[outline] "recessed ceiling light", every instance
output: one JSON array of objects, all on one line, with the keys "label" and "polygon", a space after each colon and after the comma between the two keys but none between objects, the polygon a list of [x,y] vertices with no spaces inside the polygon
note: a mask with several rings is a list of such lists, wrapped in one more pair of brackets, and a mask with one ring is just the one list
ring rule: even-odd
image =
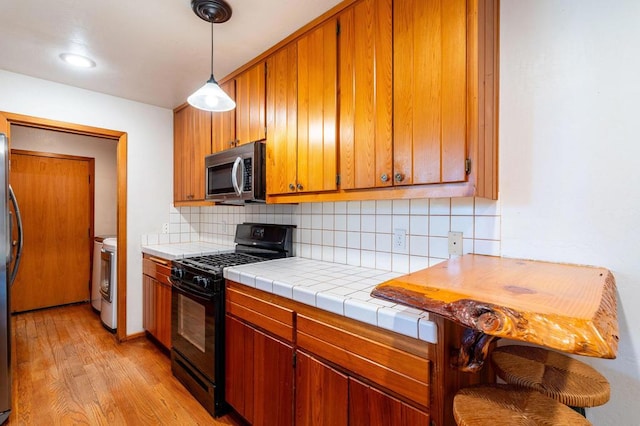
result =
[{"label": "recessed ceiling light", "polygon": [[87,57],[81,55],[70,53],[63,53],[59,55],[59,56],[62,61],[76,67],[85,68],[92,68],[96,66],[96,62]]}]

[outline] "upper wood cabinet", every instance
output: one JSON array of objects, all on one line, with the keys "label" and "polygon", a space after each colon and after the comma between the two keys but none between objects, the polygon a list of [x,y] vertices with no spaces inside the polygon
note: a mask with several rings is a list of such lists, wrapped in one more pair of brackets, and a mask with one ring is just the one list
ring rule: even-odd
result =
[{"label": "upper wood cabinet", "polygon": [[267,194],[282,194],[294,191],[297,179],[297,46],[296,42],[291,44],[272,55],[267,60],[267,136],[266,152]]},{"label": "upper wood cabinet", "polygon": [[311,192],[328,191],[337,189],[337,122],[338,118],[337,95],[337,20],[333,18],[307,33],[297,41],[298,104],[297,115],[297,173],[296,192]]},{"label": "upper wood cabinet", "polygon": [[[224,112],[212,112],[212,152],[218,152],[233,147],[236,142],[236,109]],[[224,92],[228,94],[231,98],[235,100],[235,80],[232,79],[220,85]]]},{"label": "upper wood cabinet", "polygon": [[332,19],[270,56],[267,63],[267,194],[279,194],[333,191],[337,188],[337,21]]},{"label": "upper wood cabinet", "polygon": [[340,14],[339,18],[340,26],[339,47],[340,55],[340,180],[341,188],[346,189],[384,187],[392,185],[393,162],[392,119],[393,94],[392,55],[392,0],[362,0]]},{"label": "upper wood cabinet", "polygon": [[243,144],[259,140],[264,140],[266,137],[266,79],[265,60],[244,71],[235,78],[236,92],[236,110],[235,114],[236,128],[236,139],[237,145]]},{"label": "upper wood cabinet", "polygon": [[203,201],[205,196],[204,183],[204,157],[212,152],[211,147],[212,130],[211,123],[211,112],[199,110],[189,105],[187,105],[174,111],[174,203],[186,202]]},{"label": "upper wood cabinet", "polygon": [[469,69],[477,65],[468,54],[467,0],[395,0],[394,5],[394,103],[394,180],[396,184],[427,184],[467,181],[465,168],[468,155],[467,143],[468,135],[467,129],[468,95],[467,86],[471,76]]}]

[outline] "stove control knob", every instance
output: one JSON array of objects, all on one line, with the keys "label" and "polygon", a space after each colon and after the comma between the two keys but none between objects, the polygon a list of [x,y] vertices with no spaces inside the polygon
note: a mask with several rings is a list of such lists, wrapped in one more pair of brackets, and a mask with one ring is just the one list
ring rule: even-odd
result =
[{"label": "stove control knob", "polygon": [[211,287],[211,279],[206,277],[203,277],[202,280],[202,287],[206,289],[210,289]]},{"label": "stove control knob", "polygon": [[171,276],[176,278],[181,279],[184,277],[184,271],[183,269],[179,267],[173,266],[171,269]]}]

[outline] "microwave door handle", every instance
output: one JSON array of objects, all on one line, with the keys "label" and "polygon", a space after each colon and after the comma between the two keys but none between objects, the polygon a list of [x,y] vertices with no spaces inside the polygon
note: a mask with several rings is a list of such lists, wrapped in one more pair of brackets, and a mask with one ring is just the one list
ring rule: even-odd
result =
[{"label": "microwave door handle", "polygon": [[[232,184],[237,195],[241,196],[244,185],[244,163],[242,157],[237,157],[234,163],[232,170]],[[241,173],[240,184],[238,184],[238,171],[239,167],[241,169]]]}]

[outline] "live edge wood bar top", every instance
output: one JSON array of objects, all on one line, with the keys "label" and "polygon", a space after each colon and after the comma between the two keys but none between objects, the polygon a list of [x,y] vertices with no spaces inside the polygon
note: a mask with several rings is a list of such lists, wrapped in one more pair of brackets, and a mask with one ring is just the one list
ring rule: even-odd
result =
[{"label": "live edge wood bar top", "polygon": [[500,337],[528,342],[574,354],[605,358],[616,358],[618,342],[618,329],[615,279],[610,271],[604,268],[478,255],[467,254],[423,270],[396,278],[376,286],[372,292],[372,296],[435,313],[469,328],[459,355],[457,366],[463,370],[474,371],[480,368],[492,340]]}]

